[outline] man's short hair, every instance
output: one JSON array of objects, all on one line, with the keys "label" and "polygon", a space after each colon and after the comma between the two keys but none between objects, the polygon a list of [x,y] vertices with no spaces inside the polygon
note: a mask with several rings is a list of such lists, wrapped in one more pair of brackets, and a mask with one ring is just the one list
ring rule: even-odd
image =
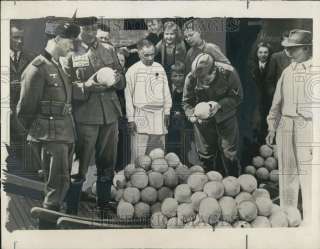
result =
[{"label": "man's short hair", "polygon": [[155,18],[147,18],[149,19],[145,19],[145,22],[148,26],[148,23],[155,21],[157,21],[161,26],[162,24],[162,23],[161,19]]},{"label": "man's short hair", "polygon": [[10,30],[10,34],[12,32],[12,28],[13,30],[14,28],[20,31],[24,31],[24,28],[22,24],[20,23],[15,22],[11,22]]},{"label": "man's short hair", "polygon": [[154,47],[154,44],[147,39],[144,39],[140,40],[137,44],[137,48],[139,51],[145,47]]},{"label": "man's short hair", "polygon": [[185,65],[184,63],[180,61],[176,61],[175,64],[174,63],[171,67],[171,73],[175,72],[176,73],[181,74],[185,74]]},{"label": "man's short hair", "polygon": [[201,33],[201,29],[200,20],[198,19],[192,19],[184,23],[183,27],[183,31],[184,31],[188,30],[193,31],[200,33]]}]

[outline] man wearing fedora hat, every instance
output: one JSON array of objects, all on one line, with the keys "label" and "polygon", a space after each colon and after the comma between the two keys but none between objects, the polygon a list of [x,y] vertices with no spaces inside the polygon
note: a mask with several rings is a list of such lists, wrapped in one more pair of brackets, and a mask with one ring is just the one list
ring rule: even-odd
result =
[{"label": "man wearing fedora hat", "polygon": [[311,145],[312,139],[312,118],[311,99],[308,99],[307,88],[307,83],[310,75],[312,75],[312,33],[305,30],[295,29],[290,32],[288,39],[284,40],[282,43],[292,60],[292,62],[283,72],[278,82],[269,114],[267,118],[269,132],[266,138],[267,144],[271,146],[275,137],[278,151],[279,173],[279,184],[280,206],[285,209],[298,206],[298,202],[299,186],[301,189],[304,224],[310,224],[311,220],[311,182],[312,170],[311,166],[312,156],[312,149]]},{"label": "man wearing fedora hat", "polygon": [[71,80],[64,71],[59,61],[60,58],[65,56],[73,50],[73,42],[80,32],[79,26],[68,22],[63,22],[56,26],[54,38],[48,41],[45,50],[29,64],[23,73],[21,79],[21,89],[20,98],[17,107],[17,116],[27,133],[27,140],[36,143],[41,153],[41,164],[44,170],[45,186],[45,197],[43,203],[43,207],[51,210],[59,211],[66,196],[69,188],[70,180],[70,173],[74,149],[75,133],[71,107],[71,99],[72,95]]}]

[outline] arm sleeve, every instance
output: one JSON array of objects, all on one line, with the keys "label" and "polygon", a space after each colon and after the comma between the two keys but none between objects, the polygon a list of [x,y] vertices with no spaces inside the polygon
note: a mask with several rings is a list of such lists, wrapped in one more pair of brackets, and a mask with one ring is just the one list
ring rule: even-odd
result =
[{"label": "arm sleeve", "polygon": [[190,50],[186,53],[185,61],[186,75],[188,75],[191,71],[191,63],[192,65]]},{"label": "arm sleeve", "polygon": [[28,130],[35,119],[38,112],[43,91],[45,83],[45,79],[41,74],[39,68],[31,65],[23,72],[21,80],[21,87],[20,98],[17,107],[17,115],[19,120],[26,130]]},{"label": "arm sleeve", "polygon": [[211,45],[213,46],[208,47],[208,52],[212,54],[214,57],[216,61],[222,62],[227,64],[231,64],[227,57],[223,54],[219,46],[212,44]]},{"label": "arm sleeve", "polygon": [[271,131],[276,131],[276,130],[278,127],[280,120],[281,116],[282,100],[282,94],[281,94],[283,82],[283,72],[279,80],[278,81],[275,92],[273,98],[272,105],[270,109],[269,113],[267,117],[268,130]]},{"label": "arm sleeve", "polygon": [[126,81],[122,66],[121,65],[118,58],[116,53],[113,47],[111,51],[111,52],[114,62],[113,69],[117,70],[120,74],[120,81],[111,87],[114,88],[117,90],[121,90],[124,89],[126,85]]},{"label": "arm sleeve", "polygon": [[277,62],[275,56],[276,55],[272,55],[268,64],[266,75],[266,79],[265,80],[267,88],[268,89],[270,89],[270,93],[273,93],[276,87],[276,84],[278,79],[276,78],[278,74],[277,71]]},{"label": "arm sleeve", "polygon": [[134,74],[132,74],[130,70],[126,73],[126,80],[127,84],[124,91],[125,96],[126,108],[126,113],[128,120],[128,122],[133,122],[134,120],[134,108],[133,101],[134,83]]},{"label": "arm sleeve", "polygon": [[227,117],[232,115],[236,112],[238,107],[241,103],[243,99],[243,91],[240,79],[236,71],[234,70],[235,71],[231,71],[228,80],[230,84],[230,87],[225,97],[219,100],[218,102],[221,107],[217,113],[216,115],[216,119],[218,120],[222,120]]},{"label": "arm sleeve", "polygon": [[182,105],[183,108],[187,117],[188,118],[192,116],[194,116],[194,110],[196,103],[196,98],[194,88],[194,80],[190,73],[188,74],[186,78],[183,92]]}]

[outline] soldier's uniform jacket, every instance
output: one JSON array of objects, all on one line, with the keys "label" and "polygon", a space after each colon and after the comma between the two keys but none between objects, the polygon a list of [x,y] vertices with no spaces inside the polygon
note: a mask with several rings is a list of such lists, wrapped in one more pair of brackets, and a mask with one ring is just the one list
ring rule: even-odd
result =
[{"label": "soldier's uniform jacket", "polygon": [[43,141],[56,141],[72,143],[75,137],[71,106],[72,89],[71,80],[68,76],[62,69],[61,65],[53,60],[50,54],[44,51],[41,55],[37,56],[28,66],[22,74],[21,83],[21,92],[19,101],[17,107],[17,114],[19,119],[28,132],[28,140]]},{"label": "soldier's uniform jacket", "polygon": [[217,113],[213,117],[217,123],[221,122],[236,114],[237,109],[241,102],[243,97],[243,93],[241,83],[238,75],[234,68],[230,65],[216,62],[215,64],[217,68],[216,73],[214,80],[210,83],[209,88],[204,88],[200,87],[198,80],[189,73],[186,78],[183,95],[183,107],[187,116],[193,116],[195,107],[197,103],[203,102],[214,101],[219,103],[221,107]]},{"label": "soldier's uniform jacket", "polygon": [[109,67],[118,71],[121,73],[121,80],[116,84],[111,87],[107,88],[104,86],[96,86],[84,87],[84,85],[78,84],[74,84],[74,114],[76,122],[86,124],[109,124],[117,121],[122,114],[119,100],[116,91],[125,88],[125,79],[123,75],[122,69],[114,49],[111,45],[107,46],[103,46],[99,41],[95,41],[91,46],[87,46],[84,42],[79,41],[76,47],[76,51],[72,57],[71,66],[72,64],[72,75],[74,83],[78,81],[83,82],[87,81],[90,77],[100,69],[104,67]]}]

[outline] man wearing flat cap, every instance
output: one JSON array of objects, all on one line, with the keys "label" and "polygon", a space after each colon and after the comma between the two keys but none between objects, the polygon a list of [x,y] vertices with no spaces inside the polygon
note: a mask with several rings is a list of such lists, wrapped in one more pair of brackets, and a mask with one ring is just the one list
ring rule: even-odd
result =
[{"label": "man wearing flat cap", "polygon": [[[240,173],[240,167],[238,157],[239,132],[236,114],[243,97],[241,83],[238,75],[232,65],[216,62],[210,54],[200,53],[193,62],[191,72],[187,75],[183,92],[183,98],[182,103],[187,117],[193,125],[196,146],[200,159],[203,163],[203,166],[206,171],[215,170],[219,170],[224,175],[229,175],[238,176]],[[197,105],[201,102],[206,102],[210,107],[208,117],[204,119],[199,117],[195,111]],[[224,168],[220,170],[217,166],[217,159],[219,151],[221,151],[220,157]]]},{"label": "man wearing flat cap", "polygon": [[291,64],[284,70],[277,84],[271,108],[267,119],[269,132],[266,138],[267,144],[271,146],[275,138],[278,152],[280,206],[286,210],[293,207],[297,208],[298,202],[299,186],[301,189],[304,225],[310,225],[312,214],[311,215],[312,171],[311,165],[312,161],[312,133],[313,129],[311,104],[312,100],[308,91],[314,75],[312,68],[312,33],[309,31],[296,29],[291,31],[288,38],[282,42],[282,46],[284,46],[292,60]]},{"label": "man wearing flat cap", "polygon": [[[95,162],[97,169],[97,204],[102,216],[106,207],[110,206],[110,200],[111,188],[117,154],[118,132],[118,120],[122,115],[120,103],[116,91],[125,88],[125,79],[115,51],[112,45],[108,44],[102,45],[96,38],[98,26],[96,17],[88,17],[86,18],[78,18],[75,20],[81,27],[78,44],[72,57],[71,65],[74,84],[74,113],[78,136],[78,141],[76,147],[76,153],[79,160],[79,173],[74,178],[72,189],[73,197],[68,199],[68,212],[75,214],[78,212],[79,199],[82,184],[85,180],[89,165],[92,159],[92,155],[95,155]],[[113,76],[109,80],[107,76],[102,76],[102,82],[99,76],[102,69],[113,70]]]},{"label": "man wearing flat cap", "polygon": [[43,52],[39,55],[30,63],[22,74],[20,98],[17,107],[17,115],[21,123],[27,132],[27,140],[37,143],[41,153],[41,162],[44,171],[45,185],[45,197],[43,203],[43,207],[51,210],[59,211],[68,191],[70,183],[70,171],[72,163],[72,157],[74,150],[75,133],[71,107],[72,87],[70,78],[64,71],[59,62],[60,57],[63,57],[73,50],[73,42],[80,32],[79,26],[66,22],[57,26],[55,32],[55,37],[49,40]]}]

